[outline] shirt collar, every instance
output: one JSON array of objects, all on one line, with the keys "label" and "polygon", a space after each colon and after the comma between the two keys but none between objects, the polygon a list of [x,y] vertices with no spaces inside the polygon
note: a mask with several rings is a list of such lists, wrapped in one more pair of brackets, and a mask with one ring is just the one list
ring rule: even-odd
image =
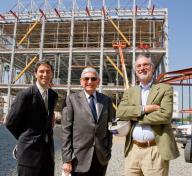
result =
[{"label": "shirt collar", "polygon": [[153,79],[146,85],[144,85],[140,83],[141,88],[144,89],[149,89],[151,87],[153,80]]},{"label": "shirt collar", "polygon": [[44,92],[45,91],[47,90],[45,89],[40,85],[38,81],[36,81],[36,85],[41,94],[41,96]]},{"label": "shirt collar", "polygon": [[[84,90],[85,95],[87,99],[91,96]],[[91,95],[93,95],[96,100],[96,91]]]}]

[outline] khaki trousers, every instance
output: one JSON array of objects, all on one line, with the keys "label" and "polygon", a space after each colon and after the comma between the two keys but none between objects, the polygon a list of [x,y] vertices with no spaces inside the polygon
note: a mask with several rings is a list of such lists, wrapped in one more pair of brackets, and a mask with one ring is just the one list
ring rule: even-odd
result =
[{"label": "khaki trousers", "polygon": [[125,159],[125,176],[168,176],[169,165],[169,161],[166,161],[162,159],[157,147],[158,146],[153,146],[145,148],[138,147],[136,144],[133,144],[129,152],[127,157]]}]

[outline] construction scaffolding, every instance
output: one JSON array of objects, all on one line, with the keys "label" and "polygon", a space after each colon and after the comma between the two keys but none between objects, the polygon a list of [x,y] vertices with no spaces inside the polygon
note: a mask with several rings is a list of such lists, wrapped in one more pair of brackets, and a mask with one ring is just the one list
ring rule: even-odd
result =
[{"label": "construction scaffolding", "polygon": [[[168,71],[168,12],[166,8],[159,8],[151,1],[146,2],[141,0],[136,3],[135,0],[130,0],[126,2],[123,0],[73,0],[69,1],[61,0],[29,0],[31,1],[18,0],[17,4],[7,13],[0,13],[0,88],[1,96],[8,95],[8,110],[12,98],[18,91],[27,87],[34,82],[33,69],[34,65],[38,59],[47,58],[54,66],[54,71],[53,88],[60,94],[60,103],[67,94],[81,89],[79,79],[82,69],[88,66],[92,66],[98,69],[101,80],[98,90],[112,96],[116,105],[120,96],[124,90],[124,79],[121,73],[121,63],[118,48],[113,48],[112,41],[121,41],[126,43],[126,47],[122,49],[127,77],[129,85],[136,85],[136,80],[134,70],[135,58],[139,53],[146,52],[150,53],[156,68],[156,75]],[[57,109],[61,110],[61,102]]]}]

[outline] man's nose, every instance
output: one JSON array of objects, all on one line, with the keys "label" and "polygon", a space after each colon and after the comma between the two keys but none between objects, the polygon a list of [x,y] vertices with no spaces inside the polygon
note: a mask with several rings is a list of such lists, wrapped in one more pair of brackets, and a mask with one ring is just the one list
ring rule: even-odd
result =
[{"label": "man's nose", "polygon": [[49,74],[47,72],[43,72],[43,76],[47,76]]},{"label": "man's nose", "polygon": [[140,69],[142,70],[146,68],[145,65],[141,65],[141,68]]}]

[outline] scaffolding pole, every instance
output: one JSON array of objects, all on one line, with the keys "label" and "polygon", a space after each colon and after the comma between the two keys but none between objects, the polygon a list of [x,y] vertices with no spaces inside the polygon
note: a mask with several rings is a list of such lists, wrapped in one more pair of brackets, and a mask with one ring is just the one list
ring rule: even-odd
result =
[{"label": "scaffolding pole", "polygon": [[[11,101],[11,86],[13,78],[13,67],[15,54],[16,38],[17,30],[18,20],[16,19],[14,24],[13,39],[12,47],[11,58],[10,68],[9,73],[8,88],[8,110],[9,112]],[[5,116],[4,122],[6,122],[6,117],[7,113]]]},{"label": "scaffolding pole", "polygon": [[24,73],[32,64],[37,58],[37,56],[34,56],[32,59],[26,66],[19,74],[13,82],[12,84],[16,84],[15,83]]},{"label": "scaffolding pole", "polygon": [[124,77],[124,76],[122,72],[120,70],[115,64],[112,59],[108,56],[106,56],[107,59],[110,63],[117,71],[122,77],[123,79]]},{"label": "scaffolding pole", "polygon": [[132,45],[133,49],[131,50],[133,50],[132,54],[133,52],[132,63],[132,77],[131,75],[132,79],[132,85],[133,87],[136,83],[135,74],[135,61],[136,53],[135,55],[136,51],[136,9],[135,0],[133,0],[133,29],[132,34],[133,32],[132,39],[133,37],[132,41],[133,39]]},{"label": "scaffolding pole", "polygon": [[71,21],[71,25],[70,38],[69,54],[69,59],[68,70],[68,74],[67,89],[67,95],[71,94],[70,93],[71,85],[71,76],[72,68],[71,70],[72,66],[72,56],[73,52],[72,54],[73,48],[73,44],[74,28],[74,21],[75,5],[75,0],[73,0],[72,16],[71,19],[72,17]]},{"label": "scaffolding pole", "polygon": [[127,90],[129,87],[129,80],[128,80],[126,67],[123,53],[123,49],[126,47],[126,43],[119,41],[115,42],[115,41],[112,42],[113,48],[117,49],[116,48],[119,50],[120,59],[122,67],[123,75],[124,75],[125,87]]},{"label": "scaffolding pole", "polygon": [[130,45],[130,43],[124,35],[119,28],[113,21],[111,18],[112,17],[107,16],[109,17],[107,17],[109,21],[110,21],[113,26],[118,32],[125,41],[129,47]]},{"label": "scaffolding pole", "polygon": [[165,59],[164,57],[165,61],[165,72],[168,72],[169,68],[168,58],[169,54],[168,47],[168,11],[166,10],[165,20],[164,25],[165,25],[164,30],[165,28],[165,35],[164,33],[165,37],[164,35],[165,39],[165,46],[166,50]]},{"label": "scaffolding pole", "polygon": [[18,47],[22,44],[25,39],[26,39],[36,26],[39,22],[40,21],[36,21],[27,32],[18,43],[17,46]]},{"label": "scaffolding pole", "polygon": [[60,69],[61,59],[61,55],[59,53],[58,62],[58,67],[57,78],[61,77],[60,76]]},{"label": "scaffolding pole", "polygon": [[[99,72],[100,76],[100,81],[99,88],[99,92],[102,92],[103,90],[103,86],[102,88],[103,82],[103,62],[104,64],[103,56],[104,48],[103,50],[104,42],[104,14],[102,14],[101,25],[101,36],[100,51],[100,74]],[[103,6],[105,5],[104,2],[104,0],[103,1]]]},{"label": "scaffolding pole", "polygon": [[42,22],[41,33],[40,46],[39,56],[39,60],[42,60],[43,58],[43,51],[44,43],[44,39],[45,25],[45,18],[42,18]]}]

